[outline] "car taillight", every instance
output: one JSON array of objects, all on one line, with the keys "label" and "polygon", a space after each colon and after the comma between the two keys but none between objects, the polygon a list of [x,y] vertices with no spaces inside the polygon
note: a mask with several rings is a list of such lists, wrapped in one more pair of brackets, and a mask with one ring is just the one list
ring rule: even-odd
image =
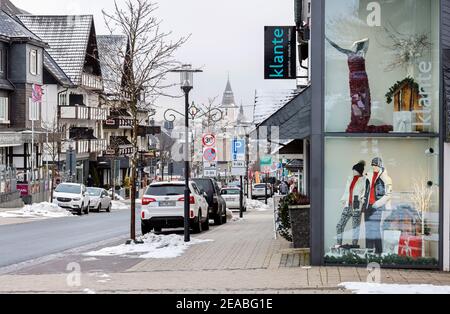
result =
[{"label": "car taillight", "polygon": [[141,217],[144,221],[145,219],[145,213],[143,210],[141,213]]},{"label": "car taillight", "polygon": [[[194,196],[190,196],[190,204],[192,205],[196,204],[195,199],[195,197]],[[180,202],[184,202],[185,200],[185,198],[183,197],[178,200]]]},{"label": "car taillight", "polygon": [[148,204],[152,203],[157,201],[153,198],[147,198],[145,196],[142,200],[142,205],[150,205]]}]

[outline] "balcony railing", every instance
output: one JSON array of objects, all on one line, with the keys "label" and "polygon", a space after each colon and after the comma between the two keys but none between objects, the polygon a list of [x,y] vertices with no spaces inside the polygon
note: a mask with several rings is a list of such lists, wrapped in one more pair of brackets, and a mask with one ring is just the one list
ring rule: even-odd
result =
[{"label": "balcony railing", "polygon": [[[77,154],[101,153],[107,149],[107,140],[105,139],[95,139],[91,140],[78,140],[74,141],[73,146]],[[67,142],[64,146],[63,144],[61,148],[61,153],[65,153],[67,152],[69,148],[69,144]]]},{"label": "balcony railing", "polygon": [[86,88],[92,90],[98,91],[103,90],[103,81],[101,77],[99,76],[94,75],[85,73],[82,73],[82,85]]},{"label": "balcony railing", "polygon": [[109,115],[109,109],[105,108],[88,107],[80,106],[59,106],[59,115],[60,119],[88,120],[97,120],[101,121],[106,120]]}]

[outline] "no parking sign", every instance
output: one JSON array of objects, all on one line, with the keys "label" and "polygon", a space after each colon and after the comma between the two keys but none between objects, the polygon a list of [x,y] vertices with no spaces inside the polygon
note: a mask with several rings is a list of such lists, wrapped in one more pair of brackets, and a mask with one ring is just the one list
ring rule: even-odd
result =
[{"label": "no parking sign", "polygon": [[203,157],[204,161],[209,162],[215,162],[217,158],[217,152],[215,148],[207,148],[204,150]]}]

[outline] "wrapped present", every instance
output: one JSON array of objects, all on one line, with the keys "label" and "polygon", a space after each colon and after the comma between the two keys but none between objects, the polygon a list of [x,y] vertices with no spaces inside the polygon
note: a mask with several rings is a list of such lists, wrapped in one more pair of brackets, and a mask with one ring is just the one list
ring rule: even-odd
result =
[{"label": "wrapped present", "polygon": [[403,234],[400,238],[398,255],[401,256],[411,257],[414,258],[418,258],[422,257],[422,237],[405,234]]}]

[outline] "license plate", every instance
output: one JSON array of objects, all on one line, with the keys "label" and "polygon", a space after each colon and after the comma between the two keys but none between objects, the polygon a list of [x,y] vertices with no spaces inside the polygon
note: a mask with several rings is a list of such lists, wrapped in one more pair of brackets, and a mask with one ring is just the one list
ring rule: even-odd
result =
[{"label": "license plate", "polygon": [[176,206],[176,202],[174,201],[161,201],[163,202],[159,202],[159,206],[162,207],[172,207]]}]

